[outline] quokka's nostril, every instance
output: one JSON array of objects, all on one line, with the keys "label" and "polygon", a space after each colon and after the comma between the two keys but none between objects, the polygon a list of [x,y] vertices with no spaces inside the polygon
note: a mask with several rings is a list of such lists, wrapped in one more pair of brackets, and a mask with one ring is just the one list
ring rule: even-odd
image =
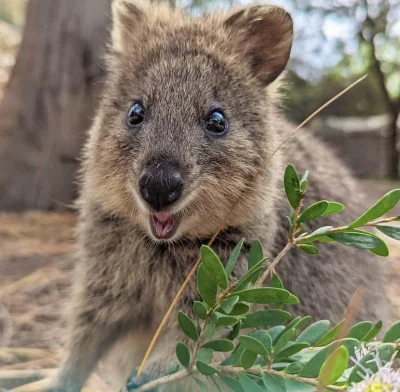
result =
[{"label": "quokka's nostril", "polygon": [[157,211],[160,211],[176,201],[181,197],[183,189],[183,181],[180,172],[170,164],[165,162],[163,163],[154,164],[143,170],[139,178],[139,186],[140,192],[144,200]]}]

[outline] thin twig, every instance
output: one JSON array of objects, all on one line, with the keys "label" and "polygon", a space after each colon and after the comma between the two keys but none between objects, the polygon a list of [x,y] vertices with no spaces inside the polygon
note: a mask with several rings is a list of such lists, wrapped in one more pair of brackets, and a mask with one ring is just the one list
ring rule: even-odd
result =
[{"label": "thin twig", "polygon": [[292,242],[288,242],[285,246],[271,263],[268,267],[258,279],[256,282],[255,286],[261,286],[267,279],[269,277],[273,274],[274,271],[276,266],[282,259],[290,250],[293,246]]},{"label": "thin twig", "polygon": [[[174,308],[178,302],[180,297],[197,269],[201,261],[200,256],[187,276],[171,303],[165,314],[152,339],[138,370],[138,376],[142,373],[153,349]],[[260,170],[256,174],[253,181],[256,182],[260,175],[265,169],[271,160],[275,155],[295,133],[328,106],[366,78],[368,75],[364,75],[332,98],[309,116],[298,126],[292,131],[289,134],[264,162]],[[217,231],[208,243],[208,247],[212,245],[219,234],[224,227],[232,213],[243,198],[243,193],[234,204],[224,219]]]},{"label": "thin twig", "polygon": [[[170,375],[151,381],[140,387],[136,389],[136,392],[144,392],[152,390],[162,385],[181,380],[188,377],[192,374],[199,374],[199,373],[196,367],[193,367],[190,373],[186,369],[178,372],[172,375]],[[291,374],[289,374],[271,369],[261,368],[252,368],[247,371],[255,374],[259,374],[266,373],[275,376],[290,378],[294,380],[312,385],[317,387],[319,385],[316,379],[302,377]],[[223,373],[232,374],[238,375],[239,373],[243,373],[244,369],[240,367],[224,366],[220,366],[216,363],[212,363],[211,366],[215,367],[219,371]],[[326,390],[333,391],[345,391],[347,387],[343,387],[330,385],[325,387]]]},{"label": "thin twig", "polygon": [[[386,223],[394,221],[399,220],[399,216],[394,216],[396,217],[385,218],[379,219],[372,221],[366,223],[362,225],[356,227],[375,227],[380,224],[382,223]],[[346,230],[351,230],[355,228],[349,226],[351,226],[351,224],[347,225],[329,229],[323,236],[325,236],[332,233],[340,232]],[[294,244],[297,244],[314,237],[313,233],[310,233],[309,235],[298,237],[294,240]]]}]

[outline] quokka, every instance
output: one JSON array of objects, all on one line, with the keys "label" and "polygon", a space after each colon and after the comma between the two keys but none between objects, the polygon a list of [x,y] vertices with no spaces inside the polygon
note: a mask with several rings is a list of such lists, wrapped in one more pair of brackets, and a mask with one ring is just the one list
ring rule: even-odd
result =
[{"label": "quokka", "polygon": [[[186,15],[180,9],[141,0],[115,0],[113,4],[113,30],[107,61],[109,74],[101,104],[84,150],[79,206],[80,216],[77,234],[77,263],[74,294],[71,306],[69,333],[65,360],[52,390],[78,392],[99,360],[116,344],[124,359],[115,360],[122,382],[140,362],[148,343],[171,301],[199,254],[199,247],[213,235],[240,195],[244,194],[212,247],[225,261],[239,239],[245,238],[245,254],[252,239],[259,239],[271,258],[286,244],[288,206],[284,195],[282,181],[284,164],[292,162],[300,172],[310,168],[311,175],[307,202],[323,199],[345,201],[348,208],[338,217],[326,217],[323,223],[335,226],[356,216],[357,211],[366,207],[355,180],[341,162],[322,144],[306,132],[299,132],[270,162],[256,182],[254,177],[266,160],[292,128],[279,114],[278,76],[283,72],[289,58],[293,36],[292,17],[280,7],[267,5],[252,5],[231,12],[195,17]],[[301,303],[292,309],[295,314],[310,314],[316,319],[327,318],[338,322],[357,287],[364,286],[369,290],[368,303],[363,303],[358,316],[374,320],[385,317],[382,262],[369,253],[344,247],[325,244],[320,246],[321,256],[314,257],[295,251],[291,252],[279,266],[278,271],[287,288],[299,296]],[[173,315],[148,363],[146,372],[153,373],[167,368],[174,357],[176,339],[182,338]],[[197,291],[193,280],[182,297],[178,306],[190,314]],[[240,274],[244,271],[244,258],[233,273]]]}]

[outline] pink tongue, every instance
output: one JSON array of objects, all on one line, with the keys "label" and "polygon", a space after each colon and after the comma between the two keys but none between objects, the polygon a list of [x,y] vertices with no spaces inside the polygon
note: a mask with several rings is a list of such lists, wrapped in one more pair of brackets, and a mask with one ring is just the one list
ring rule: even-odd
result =
[{"label": "pink tongue", "polygon": [[167,235],[171,229],[173,224],[172,214],[168,212],[160,212],[155,214],[154,215],[154,225],[156,232],[157,236],[162,237],[168,236]]},{"label": "pink tongue", "polygon": [[170,212],[158,212],[153,215],[157,218],[157,220],[163,223],[171,219],[172,215]]}]

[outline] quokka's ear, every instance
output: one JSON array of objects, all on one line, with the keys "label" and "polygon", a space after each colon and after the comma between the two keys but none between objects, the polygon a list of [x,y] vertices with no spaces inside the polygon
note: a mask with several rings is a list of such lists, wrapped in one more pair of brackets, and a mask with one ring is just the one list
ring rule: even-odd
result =
[{"label": "quokka's ear", "polygon": [[127,41],[130,36],[134,36],[135,32],[146,22],[147,17],[145,12],[147,5],[146,0],[113,0],[112,7],[113,24],[112,33],[112,40],[114,48],[118,50],[123,50]]},{"label": "quokka's ear", "polygon": [[290,14],[278,6],[260,5],[258,6],[251,6],[241,10],[228,17],[225,21],[224,25],[232,35],[233,40],[236,42],[240,51],[250,57],[250,62],[253,72],[265,86],[275,80],[281,73],[284,69],[289,59],[293,37],[293,23]]}]

